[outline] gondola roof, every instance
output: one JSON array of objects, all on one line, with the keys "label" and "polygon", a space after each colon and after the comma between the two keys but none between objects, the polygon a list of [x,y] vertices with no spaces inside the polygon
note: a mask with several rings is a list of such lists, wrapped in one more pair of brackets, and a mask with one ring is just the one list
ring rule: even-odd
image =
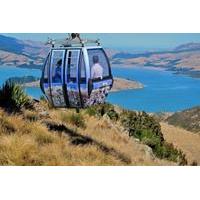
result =
[{"label": "gondola roof", "polygon": [[72,38],[68,38],[62,39],[57,40],[49,38],[48,39],[46,43],[46,45],[51,45],[53,49],[54,48],[59,48],[57,47],[61,48],[80,47],[87,47],[92,45],[96,46],[100,46],[100,41],[98,38],[97,40],[85,39],[77,38],[77,37],[73,39]]}]

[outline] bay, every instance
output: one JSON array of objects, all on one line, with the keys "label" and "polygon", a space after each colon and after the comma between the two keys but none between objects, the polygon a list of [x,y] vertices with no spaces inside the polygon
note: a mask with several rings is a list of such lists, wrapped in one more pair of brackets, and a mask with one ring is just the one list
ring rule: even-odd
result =
[{"label": "bay", "polygon": [[[111,103],[115,104],[128,109],[135,110],[150,112],[172,112],[179,111],[199,105],[200,105],[200,79],[194,78],[188,76],[182,75],[177,75],[172,72],[168,71],[161,70],[157,70],[145,67],[136,67],[132,68],[124,67],[119,67],[115,66],[113,69],[113,76],[139,81],[144,85],[144,89],[128,90],[121,91],[110,93],[108,96],[107,101]],[[16,76],[19,77],[26,76],[30,76],[41,77],[41,70],[35,69],[28,69],[20,68],[9,66],[0,66],[0,85],[2,85],[8,78]],[[42,94],[40,88],[33,87],[29,87],[24,90],[31,96],[38,99]]]}]

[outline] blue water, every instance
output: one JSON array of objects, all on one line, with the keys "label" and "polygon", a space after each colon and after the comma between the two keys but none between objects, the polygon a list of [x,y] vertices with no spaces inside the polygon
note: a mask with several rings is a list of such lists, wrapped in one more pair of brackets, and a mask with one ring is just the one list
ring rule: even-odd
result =
[{"label": "blue water", "polygon": [[[142,89],[121,91],[112,93],[110,93],[107,100],[112,103],[119,105],[125,108],[137,110],[143,110],[149,112],[171,112],[183,110],[200,104],[200,79],[197,79],[186,76],[180,75],[176,75],[171,72],[167,71],[161,71],[144,68],[127,68],[113,67],[113,74],[118,77],[127,78],[131,80],[135,80],[141,82],[145,87]],[[2,85],[4,81],[10,77],[17,76],[26,76],[30,75],[40,77],[42,71],[35,69],[25,69],[13,67],[5,67],[1,66],[0,69],[0,84]],[[32,88],[25,88],[25,91],[30,95],[35,98],[39,98],[42,94],[40,88],[30,87]]]},{"label": "blue water", "polygon": [[108,96],[108,101],[121,106],[125,108],[139,110],[143,110],[149,112],[171,112],[183,110],[200,104],[200,79],[197,79],[186,76],[173,74],[173,72],[165,71],[161,71],[144,68],[119,68],[115,67],[113,71],[114,76],[116,76],[138,81],[145,85],[143,89],[122,91],[114,93]]},{"label": "blue water", "polygon": [[[41,70],[35,69],[17,68],[18,67],[8,66],[0,66],[0,85],[2,85],[8,78],[17,76],[18,77],[29,76],[39,77],[37,78],[41,77]],[[29,88],[25,88],[25,91],[31,96],[35,98],[41,98],[39,97],[43,94],[42,93],[40,89],[41,88],[31,87]]]}]

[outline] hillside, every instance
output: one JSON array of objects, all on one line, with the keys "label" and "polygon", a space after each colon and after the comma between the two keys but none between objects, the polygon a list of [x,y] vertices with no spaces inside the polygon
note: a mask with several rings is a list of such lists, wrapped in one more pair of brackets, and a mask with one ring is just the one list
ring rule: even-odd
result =
[{"label": "hillside", "polygon": [[[0,65],[5,65],[16,66],[26,68],[41,68],[47,55],[50,48],[50,47],[45,45],[44,43],[35,41],[27,40],[20,40],[12,37],[8,37],[3,35],[0,35]],[[110,58],[118,52],[117,50],[109,49],[105,49],[109,58]]]},{"label": "hillside", "polygon": [[173,50],[169,51],[157,52],[149,52],[137,54],[133,54],[129,53],[121,52],[114,55],[112,61],[113,64],[117,64],[131,66],[137,66],[156,67],[174,71],[177,73],[185,74],[196,77],[200,77],[200,44],[198,43],[187,43],[189,44],[184,44],[177,47]]},{"label": "hillside", "polygon": [[19,40],[15,38],[2,35],[0,35],[0,65],[7,65],[23,67],[38,68],[40,68],[43,63],[46,56],[48,52],[49,48],[42,43],[40,42],[33,41]]},{"label": "hillside", "polygon": [[79,110],[79,112],[73,109],[53,109],[43,97],[40,101],[33,100],[25,94],[20,86],[10,82],[6,82],[0,89],[0,165],[187,165],[187,161],[182,151],[176,148],[165,140],[159,123],[151,116],[144,112],[140,112],[125,110],[110,104],[104,104],[90,107],[86,109]]},{"label": "hillside", "polygon": [[175,48],[175,51],[189,51],[196,50],[200,50],[200,43],[196,43],[192,42],[192,43],[183,44]]},{"label": "hillside", "polygon": [[200,108],[199,106],[197,107],[192,108],[179,112],[175,113],[167,118],[166,121],[170,124],[172,125],[181,127],[189,131],[191,131],[195,132],[200,133]]},{"label": "hillside", "polygon": [[174,146],[182,150],[186,156],[186,158],[191,165],[200,165],[200,136],[190,131],[185,130],[182,128],[176,127],[162,122],[161,124],[163,135],[167,142],[172,143],[173,143]]},{"label": "hillside", "polygon": [[2,110],[0,112],[0,165],[177,165],[178,163],[157,158],[153,153],[150,147],[131,137],[130,138],[124,129],[118,124],[114,122],[106,115],[99,117],[92,116],[86,111],[82,111],[79,115],[73,110],[60,109],[60,110],[51,109],[49,110],[44,103],[36,104],[35,110],[24,110],[19,114],[13,114],[11,115]]}]

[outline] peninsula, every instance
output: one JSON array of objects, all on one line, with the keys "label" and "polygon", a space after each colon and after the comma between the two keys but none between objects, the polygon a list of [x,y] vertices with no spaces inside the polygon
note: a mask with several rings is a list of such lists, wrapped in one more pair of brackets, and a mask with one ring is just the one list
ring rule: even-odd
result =
[{"label": "peninsula", "polygon": [[[114,92],[124,90],[138,89],[142,89],[144,87],[142,83],[136,81],[124,79],[122,78],[115,77],[114,80],[114,84],[112,89],[111,92]],[[39,87],[39,81],[35,81],[33,82],[27,82],[23,84],[21,84],[25,87]]]}]

